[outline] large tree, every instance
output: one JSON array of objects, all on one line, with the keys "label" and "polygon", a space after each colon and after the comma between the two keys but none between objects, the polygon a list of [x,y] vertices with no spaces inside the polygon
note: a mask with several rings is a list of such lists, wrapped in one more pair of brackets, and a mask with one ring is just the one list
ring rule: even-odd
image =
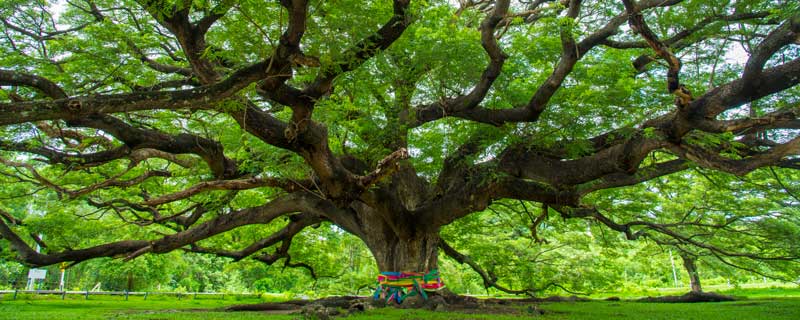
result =
[{"label": "large tree", "polygon": [[[363,240],[382,271],[429,271],[437,267],[439,251],[476,268],[487,286],[498,286],[496,277],[440,238],[442,227],[498,203],[532,215],[532,234],[549,214],[598,222],[631,238],[649,236],[671,244],[696,247],[716,255],[783,261],[797,260],[797,250],[765,246],[758,253],[728,242],[709,243],[693,234],[705,230],[756,232],[755,225],[787,216],[779,214],[760,215],[758,219],[726,219],[723,214],[696,218],[617,214],[599,206],[625,194],[603,192],[693,170],[744,175],[767,168],[786,176],[799,167],[799,150],[800,17],[795,1],[770,0],[474,1],[283,1],[87,0],[61,2],[4,0],[0,6],[3,30],[0,40],[0,120],[4,198],[17,197],[2,210],[0,234],[24,264],[45,265],[104,257],[134,258],[143,254],[183,250],[306,267],[310,261],[292,261],[289,255],[293,237],[308,227],[329,222]],[[20,235],[37,215],[25,211],[72,216],[59,221],[70,225],[93,219],[116,219],[141,230],[79,241],[58,243],[59,236]],[[277,224],[250,243],[239,244],[240,237],[219,238],[237,228]],[[33,241],[48,248],[42,254],[32,249]],[[627,203],[645,201],[632,196]]]}]

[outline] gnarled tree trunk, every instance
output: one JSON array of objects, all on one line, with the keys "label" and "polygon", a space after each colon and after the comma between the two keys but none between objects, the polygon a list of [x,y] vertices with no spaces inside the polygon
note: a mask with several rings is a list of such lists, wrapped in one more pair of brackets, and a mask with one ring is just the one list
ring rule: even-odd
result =
[{"label": "gnarled tree trunk", "polygon": [[421,232],[408,236],[400,236],[389,233],[384,233],[371,235],[364,239],[367,246],[373,254],[380,271],[415,272],[426,272],[438,268],[438,251],[439,237],[437,233],[427,232]]},{"label": "gnarled tree trunk", "polygon": [[401,272],[428,272],[438,267],[439,228],[431,226],[418,218],[401,210],[393,211],[386,208],[376,208],[363,206],[359,208],[359,231],[355,234],[362,239],[373,255],[380,271]]}]

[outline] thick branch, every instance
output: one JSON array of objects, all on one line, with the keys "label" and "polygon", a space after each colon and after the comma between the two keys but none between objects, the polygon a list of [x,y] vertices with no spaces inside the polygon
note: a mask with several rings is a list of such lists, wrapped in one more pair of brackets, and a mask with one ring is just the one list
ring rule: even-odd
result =
[{"label": "thick branch", "polygon": [[500,47],[495,36],[496,28],[506,15],[510,5],[509,1],[497,1],[492,12],[483,21],[480,26],[481,34],[481,44],[488,56],[490,61],[481,76],[476,85],[469,93],[426,105],[416,107],[412,110],[415,114],[414,122],[409,124],[412,128],[428,122],[448,116],[458,116],[476,121],[497,124],[503,122],[493,122],[490,118],[486,118],[487,114],[496,111],[476,107],[481,103],[491,88],[495,80],[500,74],[507,56]]},{"label": "thick branch", "polygon": [[689,168],[689,162],[681,159],[654,164],[646,167],[639,168],[635,173],[631,174],[620,172],[607,175],[597,180],[578,186],[578,193],[582,196],[594,191],[633,185],[654,179],[655,178],[684,170]]},{"label": "thick branch", "polygon": [[69,165],[77,165],[81,167],[86,167],[99,165],[114,160],[123,158],[130,154],[130,147],[123,146],[109,150],[92,153],[68,153],[59,151],[46,147],[36,147],[32,146],[27,143],[17,143],[4,141],[0,141],[0,149],[10,151],[24,152],[39,155],[45,157],[49,163],[59,163]]},{"label": "thick branch", "polygon": [[14,124],[44,120],[51,120],[62,119],[66,120],[83,118],[93,114],[105,114],[146,110],[170,109],[168,110],[208,108],[214,107],[217,103],[230,97],[248,85],[263,78],[271,69],[267,60],[242,69],[234,73],[224,80],[216,84],[184,90],[149,92],[139,92],[122,94],[96,95],[49,101],[41,101],[10,103],[0,103],[0,125]]},{"label": "thick branch", "polygon": [[681,66],[681,62],[671,51],[667,45],[660,41],[653,31],[649,27],[645,21],[640,8],[636,6],[632,0],[623,0],[627,12],[629,16],[629,24],[633,30],[639,33],[646,41],[651,48],[663,59],[668,63],[667,84],[668,92],[676,95],[676,104],[682,108],[686,107],[693,99],[691,93],[680,82],[679,77]]},{"label": "thick branch", "polygon": [[709,151],[700,147],[686,144],[670,146],[670,149],[680,157],[694,162],[701,166],[738,175],[744,175],[758,168],[766,166],[779,164],[785,156],[800,154],[800,137],[796,137],[788,142],[778,145],[763,153],[740,159],[734,159],[725,157],[715,152]]},{"label": "thick branch", "polygon": [[408,14],[408,7],[411,0],[393,0],[393,16],[378,30],[373,34],[363,39],[350,48],[345,51],[342,58],[344,62],[340,62],[330,66],[322,66],[321,70],[314,82],[309,86],[303,90],[303,94],[312,97],[318,97],[330,91],[334,79],[339,75],[354,69],[359,66],[365,61],[387,48],[399,38],[410,24],[410,17]]},{"label": "thick branch", "polygon": [[14,225],[22,225],[23,221],[19,219],[18,219],[9,213],[1,209],[0,210],[0,217],[2,217],[8,223]]},{"label": "thick branch", "polygon": [[406,159],[409,157],[408,151],[403,147],[387,156],[379,162],[377,168],[372,172],[364,176],[358,178],[358,182],[363,189],[367,189],[372,185],[389,176],[399,168],[399,161]]},{"label": "thick branch", "polygon": [[147,148],[174,154],[190,153],[198,155],[204,159],[215,176],[221,178],[227,178],[239,175],[236,163],[224,155],[222,146],[219,142],[193,135],[188,134],[168,135],[153,129],[145,129],[134,127],[119,119],[108,115],[93,115],[87,117],[68,121],[68,125],[75,126],[89,127],[102,130],[114,136],[125,143],[132,150]]},{"label": "thick branch", "polygon": [[610,174],[623,172],[630,174],[634,173],[640,164],[651,151],[664,147],[667,143],[658,139],[648,139],[638,133],[624,140],[598,150],[592,154],[574,159],[564,159],[549,155],[540,150],[529,148],[523,145],[511,145],[499,155],[499,168],[512,176],[546,182],[553,185],[571,186],[588,182]]},{"label": "thick branch", "polygon": [[690,128],[685,125],[703,127],[703,122],[715,118],[724,111],[735,108],[744,104],[792,87],[800,83],[800,59],[796,59],[775,67],[764,70],[748,83],[743,79],[738,79],[713,89],[690,104],[689,108],[681,112],[688,122],[675,121],[676,125],[684,124],[685,127],[675,127],[676,135],[685,134]]},{"label": "thick branch", "polygon": [[746,63],[742,77],[742,81],[746,83],[750,83],[756,80],[762,71],[768,60],[780,49],[790,44],[797,42],[800,37],[800,14],[787,21],[767,35],[767,36],[754,50]]},{"label": "thick branch", "polygon": [[62,99],[68,97],[62,88],[52,81],[43,77],[16,71],[6,70],[0,69],[0,85],[15,86],[24,86],[36,88],[44,93],[49,97],[53,99]]}]

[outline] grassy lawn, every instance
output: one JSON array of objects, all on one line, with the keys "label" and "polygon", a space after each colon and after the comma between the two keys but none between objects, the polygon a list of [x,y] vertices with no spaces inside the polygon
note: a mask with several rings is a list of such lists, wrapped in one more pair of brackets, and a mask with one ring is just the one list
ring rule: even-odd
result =
[{"label": "grassy lawn", "polygon": [[[185,299],[179,300],[174,297],[149,297],[146,301],[141,297],[131,297],[127,302],[121,297],[92,297],[88,300],[74,296],[65,300],[60,300],[60,296],[22,296],[17,300],[11,300],[7,297],[0,301],[0,319],[58,320],[63,319],[196,319],[200,318],[209,319],[264,319],[263,315],[258,313],[239,312],[235,313],[223,312],[208,312],[207,310],[237,304],[260,303],[265,301],[256,298],[240,299]],[[291,319],[294,317],[286,316],[278,319]]]},{"label": "grassy lawn", "polygon": [[[541,319],[711,319],[715,320],[736,319],[800,319],[800,289],[774,288],[736,289],[725,293],[748,298],[737,302],[685,304],[646,303],[608,301],[543,303],[537,307],[546,312],[542,317],[529,312],[527,307],[521,307],[516,314],[481,314],[479,309],[470,314],[417,310],[402,310],[391,308],[377,309],[347,317],[347,319],[487,319],[493,320],[534,318]],[[271,314],[260,312],[220,312],[213,309],[233,304],[258,303],[264,301],[257,299],[177,299],[173,297],[152,297],[145,301],[140,297],[132,297],[128,302],[119,297],[94,297],[87,301],[77,297],[62,301],[58,296],[46,297],[25,296],[17,300],[10,300],[6,297],[0,301],[0,319],[29,319],[33,320],[82,319],[221,319],[229,320],[246,319],[298,319],[300,315],[282,314]]]}]

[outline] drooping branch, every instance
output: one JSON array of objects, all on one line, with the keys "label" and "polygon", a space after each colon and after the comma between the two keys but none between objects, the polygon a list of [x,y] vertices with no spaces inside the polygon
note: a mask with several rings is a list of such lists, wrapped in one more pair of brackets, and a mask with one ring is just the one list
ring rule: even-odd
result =
[{"label": "drooping branch", "polygon": [[[736,251],[720,247],[711,243],[697,239],[696,235],[685,235],[673,229],[680,227],[690,226],[713,229],[722,229],[727,228],[739,219],[728,219],[721,223],[704,223],[696,221],[689,221],[683,220],[671,223],[657,223],[640,220],[635,220],[623,223],[619,223],[604,215],[597,208],[582,206],[584,207],[552,206],[566,218],[588,218],[593,219],[614,230],[625,234],[628,240],[635,240],[641,237],[653,237],[646,231],[653,231],[671,238],[681,243],[708,250],[712,252],[723,256],[747,258],[757,260],[792,261],[800,260],[800,257],[788,255],[784,255],[770,256],[762,254]],[[636,226],[640,230],[633,231]]]},{"label": "drooping branch", "polygon": [[187,198],[200,193],[213,190],[244,190],[262,187],[276,187],[288,192],[292,192],[300,190],[306,190],[311,187],[311,183],[307,181],[299,182],[287,179],[267,178],[252,177],[247,179],[229,180],[219,180],[202,182],[186,189],[173,193],[164,195],[144,201],[142,204],[149,206],[156,206]]},{"label": "drooping branch", "polygon": [[245,225],[256,224],[266,224],[283,215],[298,212],[309,210],[315,211],[315,200],[301,194],[283,196],[264,205],[241,210],[225,215],[221,215],[189,229],[154,240],[130,240],[114,242],[78,250],[67,250],[45,254],[35,252],[31,247],[20,238],[4,222],[0,220],[0,235],[11,242],[12,247],[18,254],[18,259],[22,262],[30,265],[43,266],[68,261],[77,262],[100,257],[116,257],[124,255],[129,260],[146,253],[165,253],[213,236]]},{"label": "drooping branch", "polygon": [[513,290],[505,287],[497,283],[498,279],[497,276],[490,272],[485,271],[482,267],[468,256],[457,251],[443,240],[440,239],[439,246],[445,254],[462,264],[466,263],[468,265],[477,273],[481,276],[485,288],[495,288],[503,292],[511,294],[523,294],[531,296],[535,296],[535,291],[531,289]]},{"label": "drooping branch", "polygon": [[288,225],[267,237],[255,242],[240,250],[235,251],[207,248],[197,245],[193,245],[187,250],[191,252],[213,254],[219,256],[231,258],[235,261],[239,261],[275,244],[279,242],[290,242],[292,238],[306,227],[319,223],[321,220],[318,216],[306,213],[290,216],[290,221]]},{"label": "drooping branch", "polygon": [[291,257],[288,252],[291,246],[291,237],[282,242],[280,247],[276,249],[274,253],[270,254],[266,253],[253,257],[254,259],[269,265],[273,264],[282,258],[284,259],[284,267],[296,267],[303,268],[309,271],[312,278],[316,280],[317,276],[315,270],[309,265],[305,263],[291,263]]},{"label": "drooping branch", "polygon": [[194,76],[194,72],[191,68],[187,68],[161,63],[160,63],[148,57],[146,53],[141,50],[132,40],[126,38],[126,43],[129,48],[133,51],[134,56],[144,63],[146,65],[152,69],[159,72],[167,74],[177,74],[185,76],[190,77]]},{"label": "drooping branch", "polygon": [[11,229],[5,222],[0,221],[0,235],[11,243],[11,248],[17,252],[17,259],[22,262],[30,265],[39,266],[51,265],[62,262],[69,261],[77,262],[99,257],[109,257],[116,256],[137,250],[142,247],[147,246],[148,242],[143,240],[133,240],[113,242],[80,250],[68,250],[63,252],[43,254],[37,252],[33,249],[15,233]]}]

